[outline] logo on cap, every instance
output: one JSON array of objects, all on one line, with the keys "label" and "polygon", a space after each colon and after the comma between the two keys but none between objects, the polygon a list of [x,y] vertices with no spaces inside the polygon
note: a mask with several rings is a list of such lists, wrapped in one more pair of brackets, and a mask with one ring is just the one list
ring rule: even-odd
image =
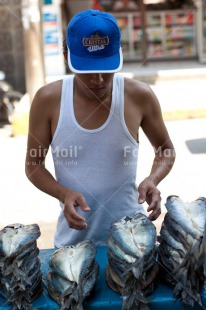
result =
[{"label": "logo on cap", "polygon": [[103,49],[105,48],[105,46],[109,44],[109,37],[107,36],[102,37],[98,35],[98,31],[97,33],[93,35],[92,34],[90,38],[83,38],[82,40],[83,46],[87,47],[88,51],[91,52]]}]

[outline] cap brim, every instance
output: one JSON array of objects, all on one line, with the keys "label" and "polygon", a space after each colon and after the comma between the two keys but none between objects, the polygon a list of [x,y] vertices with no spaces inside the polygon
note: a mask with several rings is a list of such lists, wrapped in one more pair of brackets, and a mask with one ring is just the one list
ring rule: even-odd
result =
[{"label": "cap brim", "polygon": [[72,72],[77,73],[114,73],[120,71],[122,67],[123,63],[123,59],[122,50],[120,46],[119,52],[117,54],[107,57],[100,58],[100,57],[93,58],[83,57],[78,56],[71,53],[70,52],[69,47],[68,50],[68,65]]}]

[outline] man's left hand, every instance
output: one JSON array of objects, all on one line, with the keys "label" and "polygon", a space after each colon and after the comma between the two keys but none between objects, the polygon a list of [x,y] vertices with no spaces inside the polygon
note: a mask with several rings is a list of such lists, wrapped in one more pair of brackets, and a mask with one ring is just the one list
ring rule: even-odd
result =
[{"label": "man's left hand", "polygon": [[157,219],[161,213],[161,199],[160,192],[152,181],[147,178],[145,178],[140,184],[138,188],[139,194],[138,202],[141,204],[145,202],[146,201],[149,206],[148,205],[147,212],[148,212],[152,211],[148,217],[151,221],[153,221]]}]

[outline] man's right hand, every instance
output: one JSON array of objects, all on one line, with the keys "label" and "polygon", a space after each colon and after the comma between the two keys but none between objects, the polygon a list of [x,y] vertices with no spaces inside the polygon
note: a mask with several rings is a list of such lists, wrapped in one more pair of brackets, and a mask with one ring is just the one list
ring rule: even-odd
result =
[{"label": "man's right hand", "polygon": [[78,230],[86,229],[87,228],[87,224],[84,218],[78,214],[77,209],[80,208],[85,212],[86,212],[90,211],[90,209],[86,202],[84,197],[81,193],[73,191],[68,189],[65,196],[64,203],[64,214],[70,228],[72,228]]}]

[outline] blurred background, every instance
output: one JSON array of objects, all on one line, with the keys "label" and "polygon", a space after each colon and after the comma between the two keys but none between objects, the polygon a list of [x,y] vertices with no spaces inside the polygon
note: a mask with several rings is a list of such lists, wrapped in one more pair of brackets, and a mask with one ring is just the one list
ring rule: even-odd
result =
[{"label": "blurred background", "polygon": [[[206,172],[205,164],[206,160],[206,98],[205,94],[206,76],[206,2],[201,0],[65,0],[1,0],[0,5],[1,16],[0,23],[0,143],[1,147],[0,158],[0,229],[9,224],[18,222],[23,224],[38,223],[42,234],[38,241],[39,248],[52,248],[54,232],[59,211],[59,205],[57,200],[41,192],[32,185],[27,179],[24,172],[24,166],[28,128],[28,118],[31,101],[38,88],[51,81],[57,80],[70,73],[64,61],[62,51],[62,42],[65,36],[66,26],[73,15],[82,10],[92,8],[110,12],[116,17],[121,30],[124,59],[122,73],[126,76],[140,80],[149,84],[159,99],[165,123],[176,149],[177,157],[173,170],[159,185],[162,195],[162,214],[155,224],[159,231],[165,212],[164,204],[168,195],[179,195],[184,201],[191,201],[201,196],[205,196]],[[140,147],[137,183],[147,176],[150,170],[154,154],[153,150],[143,133],[140,130]],[[49,170],[54,173],[50,152],[46,162]]]}]

